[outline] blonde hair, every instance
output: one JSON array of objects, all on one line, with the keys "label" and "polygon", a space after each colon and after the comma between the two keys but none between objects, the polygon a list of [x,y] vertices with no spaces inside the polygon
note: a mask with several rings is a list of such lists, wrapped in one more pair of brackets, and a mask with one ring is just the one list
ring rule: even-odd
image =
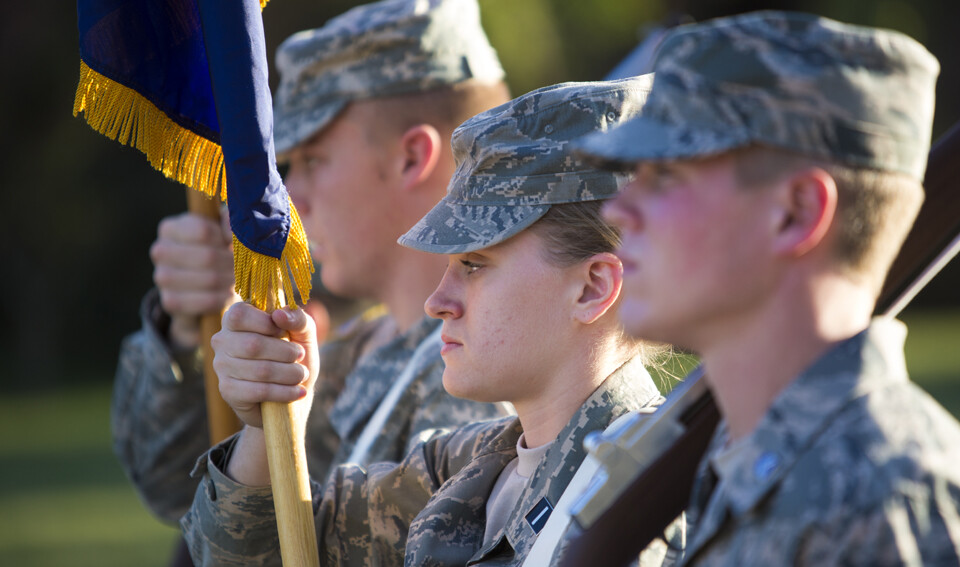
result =
[{"label": "blonde hair", "polygon": [[[602,216],[603,201],[595,200],[552,205],[548,211],[529,228],[535,230],[544,243],[545,260],[559,267],[569,267],[601,253],[614,253],[621,243],[621,232],[617,227],[607,222]],[[673,351],[669,345],[648,342],[628,335],[621,326],[619,342],[626,347],[634,356],[639,355],[645,366],[660,366]]]}]

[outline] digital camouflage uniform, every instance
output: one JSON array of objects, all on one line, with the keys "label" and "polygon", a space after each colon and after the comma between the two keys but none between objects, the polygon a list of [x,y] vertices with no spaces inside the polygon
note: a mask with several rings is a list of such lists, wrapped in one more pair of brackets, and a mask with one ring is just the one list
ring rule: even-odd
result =
[{"label": "digital camouflage uniform", "polygon": [[[611,375],[578,410],[546,452],[502,530],[483,547],[487,499],[502,470],[517,456],[516,445],[522,432],[518,419],[503,419],[434,434],[399,463],[338,467],[323,488],[315,483],[313,489],[321,562],[326,565],[520,565],[535,540],[544,503],[555,505],[585,455],[583,439],[587,433],[602,428],[626,411],[657,405],[663,401],[638,355]],[[603,83],[571,83],[540,89],[468,120],[453,133],[453,148],[458,166],[446,197],[401,239],[402,244],[439,253],[480,250],[508,239],[542,216],[553,203],[596,200],[614,196],[624,178],[617,174],[594,170],[568,155],[569,140],[586,132],[606,128],[639,112],[649,88],[649,77]],[[181,522],[195,561],[202,564],[279,564],[279,550],[270,489],[240,486],[224,475],[231,445],[227,442],[212,450],[196,471],[205,474],[192,508]]]},{"label": "digital camouflage uniform", "polygon": [[[549,449],[503,532],[488,549],[480,549],[484,535],[486,498],[504,467],[516,456],[517,441],[522,431],[516,417],[469,425],[451,432],[436,432],[399,463],[378,463],[365,467],[345,465],[336,468],[325,487],[312,482],[322,565],[385,566],[457,565],[474,564],[517,564],[536,536],[524,517],[544,497],[554,503],[585,455],[581,442],[586,433],[604,427],[622,412],[662,401],[660,396],[640,361],[633,361],[610,377],[585,403]],[[271,488],[251,488],[236,484],[223,474],[230,442],[211,450],[209,461],[201,462],[197,471],[206,473],[193,506],[181,523],[197,565],[280,565],[280,555]]]},{"label": "digital camouflage uniform", "polygon": [[[159,518],[174,523],[188,510],[198,482],[189,474],[198,457],[210,447],[198,350],[172,354],[154,319],[162,317],[156,291],[145,298],[143,308],[144,325],[141,331],[126,338],[122,346],[112,405],[114,449],[144,501]],[[306,439],[308,468],[316,477],[323,477],[332,465],[346,461],[366,424],[421,341],[440,324],[426,317],[405,333],[357,360],[363,344],[382,322],[383,318],[354,321],[339,338],[324,344],[321,351],[321,370]],[[478,403],[449,396],[442,386],[443,362],[436,347],[420,365],[411,384],[404,391],[362,463],[400,460],[416,443],[418,432],[506,415],[511,412],[503,405]]]},{"label": "digital camouflage uniform", "polygon": [[[752,433],[727,447],[724,421],[701,463],[687,518],[691,527],[684,565],[958,565],[960,557],[960,424],[908,379],[901,349],[906,329],[893,320],[878,320],[859,335],[835,345],[781,392]],[[614,130],[577,142],[581,155],[617,168],[648,160],[694,159],[758,143],[841,164],[900,173],[919,181],[923,176],[930,141],[937,62],[920,44],[897,32],[859,27],[798,13],[758,12],[675,29],[665,41],[654,68],[656,77],[643,115]]]},{"label": "digital camouflage uniform", "polygon": [[[288,151],[326,127],[350,101],[426,91],[470,80],[493,83],[503,80],[503,70],[480,25],[477,0],[390,0],[354,8],[318,29],[295,33],[278,48],[277,61],[281,79],[275,107],[275,145],[278,153]],[[163,520],[174,522],[188,509],[198,482],[188,475],[197,458],[209,447],[199,350],[173,353],[165,338],[168,321],[154,291],[145,299],[142,311],[143,329],[124,340],[117,371],[112,411],[114,447],[128,475],[150,509]],[[419,344],[440,323],[425,318],[403,334],[357,361],[365,342],[386,319],[360,322],[339,340],[324,346],[321,375],[306,438],[308,467],[315,476],[323,477],[332,464],[346,460],[367,422]],[[459,425],[511,413],[503,405],[483,404],[453,398],[441,388],[442,362],[438,349],[423,361],[363,461],[399,460],[414,443],[420,430]]]},{"label": "digital camouflage uniform", "polygon": [[778,396],[754,431],[725,452],[725,429],[721,427],[700,466],[688,517],[695,526],[687,552],[687,565],[960,565],[960,428],[954,418],[909,380],[902,353],[906,328],[897,321],[879,320],[864,332],[840,344],[806,370]]}]

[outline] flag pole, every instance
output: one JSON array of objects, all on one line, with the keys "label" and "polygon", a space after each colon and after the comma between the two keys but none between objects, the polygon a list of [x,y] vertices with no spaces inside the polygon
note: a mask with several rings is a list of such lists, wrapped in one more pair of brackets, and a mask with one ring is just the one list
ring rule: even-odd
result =
[{"label": "flag pole", "polygon": [[[301,301],[309,295],[313,267],[303,227],[276,170],[272,133],[272,108],[267,76],[266,52],[261,12],[264,0],[194,0],[164,4],[164,10],[149,10],[138,0],[77,0],[81,60],[80,77],[74,101],[74,115],[82,113],[92,128],[119,142],[139,148],[156,169],[198,191],[228,200],[234,246],[235,282],[242,298],[269,312],[300,295]],[[303,404],[264,404],[264,425],[284,564],[290,567],[319,565],[303,439]]]},{"label": "flag pole", "polygon": [[[272,136],[273,120],[271,98],[267,78],[266,48],[259,0],[197,0],[218,122],[227,183],[228,203],[233,239],[236,283],[244,300],[269,313],[287,304],[296,305],[295,291],[303,299],[309,293],[311,264],[303,227],[277,172]],[[304,441],[306,415],[309,399],[291,403],[264,402],[261,406],[265,439],[282,560],[284,567],[319,567],[319,559]]]},{"label": "flag pole", "polygon": [[[240,429],[240,422],[233,410],[220,395],[218,377],[213,368],[214,354],[211,345],[211,337],[220,330],[223,309],[202,315],[200,323],[200,346],[202,350],[204,385],[210,443],[212,447]],[[216,199],[208,197],[199,191],[189,189],[186,191],[188,212],[220,222],[220,205]]]},{"label": "flag pole", "polygon": [[[292,403],[270,402],[261,402],[261,411],[280,545],[281,556],[284,567],[319,567],[319,557],[304,441],[306,414],[310,407],[307,398]],[[281,306],[270,301],[265,310],[270,313]]]}]

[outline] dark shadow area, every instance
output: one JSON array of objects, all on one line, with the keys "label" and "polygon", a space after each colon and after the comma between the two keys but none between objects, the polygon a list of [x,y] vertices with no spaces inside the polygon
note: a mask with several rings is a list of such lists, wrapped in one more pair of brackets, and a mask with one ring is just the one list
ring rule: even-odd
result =
[{"label": "dark shadow area", "polygon": [[[44,3],[16,2],[7,6],[0,24],[0,45],[7,54],[0,66],[8,87],[0,91],[0,124],[7,138],[0,159],[7,214],[0,226],[0,252],[5,276],[0,282],[0,391],[46,390],[79,382],[111,382],[120,339],[138,327],[137,311],[141,295],[152,285],[148,251],[160,218],[185,210],[185,189],[154,171],[139,152],[101,136],[71,114],[79,67],[75,8],[69,2],[52,9]],[[697,20],[772,6],[766,2],[727,0],[663,0],[640,3],[605,0],[570,2],[566,0],[485,0],[480,4],[486,29],[500,54],[515,95],[556,81],[600,79],[636,46],[646,29],[685,16]],[[942,65],[934,136],[941,134],[960,117],[960,50],[956,50],[954,24],[960,15],[960,4],[925,0],[867,0],[839,3],[822,0],[795,0],[775,3],[776,8],[810,11],[855,23],[893,27],[914,36],[938,56]],[[322,25],[327,19],[361,2],[350,0],[315,2],[304,0],[272,0],[263,12],[269,60],[279,43],[295,31]],[[935,307],[960,305],[960,265],[955,261],[916,303]],[[275,87],[278,77],[271,67],[271,82]]]}]

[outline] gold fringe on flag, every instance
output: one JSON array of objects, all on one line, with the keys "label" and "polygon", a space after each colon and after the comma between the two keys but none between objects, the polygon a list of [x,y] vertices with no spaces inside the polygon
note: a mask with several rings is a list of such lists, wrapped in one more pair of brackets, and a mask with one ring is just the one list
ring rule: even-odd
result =
[{"label": "gold fringe on flag", "polygon": [[[222,151],[219,145],[178,125],[152,103],[137,92],[98,73],[81,61],[80,78],[74,104],[74,117],[82,112],[89,125],[98,132],[125,145],[132,146],[143,152],[152,166],[166,176],[208,196],[227,201],[226,180]],[[248,250],[234,237],[234,259],[237,291],[243,299],[263,310],[268,305],[296,306],[294,286],[304,302],[309,296],[313,267],[304,230],[295,207],[289,202],[291,226],[281,258],[277,259]],[[271,294],[274,301],[268,304]]]},{"label": "gold fringe on flag", "polygon": [[236,288],[243,300],[265,311],[268,305],[296,306],[295,291],[299,294],[301,302],[305,302],[309,296],[313,266],[305,232],[293,203],[289,202],[291,224],[286,243],[280,259],[275,258],[257,253],[244,246],[234,235],[233,239]]},{"label": "gold fringe on flag", "polygon": [[79,82],[75,98],[73,114],[77,116],[81,111],[90,126],[102,134],[125,145],[132,146],[143,152],[152,166],[166,176],[211,197],[217,196],[226,202],[226,181],[222,152],[219,145],[196,134],[177,124],[151,102],[137,92],[98,73],[81,61]]}]

